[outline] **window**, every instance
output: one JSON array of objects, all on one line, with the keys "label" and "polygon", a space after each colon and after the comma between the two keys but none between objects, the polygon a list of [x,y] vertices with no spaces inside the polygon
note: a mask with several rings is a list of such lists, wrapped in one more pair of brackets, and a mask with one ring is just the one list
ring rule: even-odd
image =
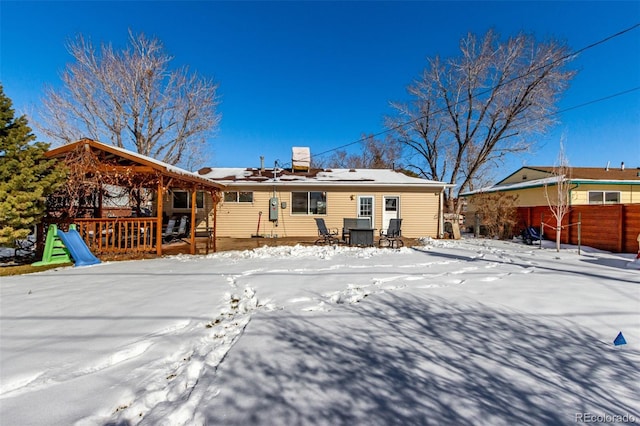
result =
[{"label": "window", "polygon": [[392,197],[388,197],[390,198],[385,198],[385,211],[389,212],[389,211],[393,212],[397,212],[398,208],[397,207],[398,198]]},{"label": "window", "polygon": [[253,192],[242,192],[233,191],[229,192],[224,192],[224,202],[236,202],[253,203]]},{"label": "window", "polygon": [[[191,193],[186,191],[172,191],[173,209],[191,209],[190,197],[191,199]],[[196,208],[204,208],[204,191],[196,191]]]},{"label": "window", "polygon": [[359,207],[359,211],[358,215],[364,217],[372,217],[373,215],[373,197],[361,197],[360,200]]},{"label": "window", "polygon": [[173,191],[173,208],[176,209],[185,209],[189,208],[189,204],[188,201],[189,197],[189,193],[185,191]]},{"label": "window", "polygon": [[293,214],[326,214],[326,192],[292,192],[291,196],[292,204],[291,210]]},{"label": "window", "polygon": [[588,196],[589,204],[620,204],[620,192],[608,191],[610,192],[604,191],[589,191]]}]

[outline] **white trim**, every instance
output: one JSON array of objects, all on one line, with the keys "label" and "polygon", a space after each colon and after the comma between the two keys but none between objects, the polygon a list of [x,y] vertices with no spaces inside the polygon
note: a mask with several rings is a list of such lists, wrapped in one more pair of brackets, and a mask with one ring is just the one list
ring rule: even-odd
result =
[{"label": "white trim", "polygon": [[370,195],[362,194],[357,196],[356,211],[356,217],[359,218],[365,218],[368,216],[361,216],[360,213],[360,206],[361,200],[365,198],[369,198],[372,200],[371,207],[371,228],[376,228],[375,223],[375,206],[376,200],[374,195]]}]

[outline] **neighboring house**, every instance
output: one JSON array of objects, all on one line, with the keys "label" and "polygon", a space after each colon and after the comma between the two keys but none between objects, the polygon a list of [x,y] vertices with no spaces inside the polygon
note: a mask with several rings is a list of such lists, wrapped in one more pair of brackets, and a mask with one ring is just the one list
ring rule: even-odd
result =
[{"label": "neighboring house", "polygon": [[[412,238],[442,236],[443,221],[442,210],[443,190],[450,185],[444,183],[411,177],[397,171],[381,169],[312,169],[293,161],[295,167],[291,169],[273,168],[204,168],[199,171],[200,175],[224,187],[223,197],[208,218],[199,216],[201,228],[206,223],[217,223],[217,237],[227,237],[248,238],[253,236],[276,237],[317,237],[317,227],[314,218],[324,218],[327,227],[341,230],[344,218],[369,218],[372,227],[379,231],[387,228],[390,218],[402,218],[402,236]],[[208,205],[210,201],[203,199],[203,211],[209,211]]]},{"label": "neighboring house", "polygon": [[[561,178],[569,183],[569,203],[572,208],[564,223],[568,225],[582,221],[582,235],[587,241],[592,238],[590,245],[608,250],[636,252],[637,248],[636,238],[640,228],[640,219],[635,212],[640,210],[640,168],[626,168],[623,162],[620,167],[613,168],[607,167],[570,167],[568,175]],[[522,226],[527,225],[540,226],[543,219],[546,224],[551,224],[551,213],[548,209],[547,193],[552,204],[556,198],[556,183],[559,179],[554,174],[554,167],[542,166],[527,166],[519,169],[492,186],[460,194],[466,201],[465,216],[473,221],[475,211],[473,200],[474,195],[490,193],[506,193],[517,196],[516,205],[519,209]],[[562,241],[574,243],[577,238],[577,227],[573,227]],[[474,226],[468,222],[467,226]],[[589,228],[593,222],[593,229]]]},{"label": "neighboring house", "polygon": [[[627,168],[623,165],[619,168],[571,167],[569,176],[564,176],[571,182],[571,205],[633,204],[640,203],[640,168],[632,169]],[[553,196],[556,178],[553,167],[538,167],[528,166],[521,168],[507,177],[490,187],[464,193],[460,195],[467,198],[476,193],[501,192],[510,192],[518,195],[518,207],[547,205],[545,194],[545,185],[550,186],[549,195]]]}]

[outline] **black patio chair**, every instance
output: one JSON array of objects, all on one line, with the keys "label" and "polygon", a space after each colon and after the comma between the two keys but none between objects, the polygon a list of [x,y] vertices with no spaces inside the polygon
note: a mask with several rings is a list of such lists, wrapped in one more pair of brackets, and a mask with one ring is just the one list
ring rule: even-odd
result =
[{"label": "black patio chair", "polygon": [[165,243],[169,243],[175,240],[183,238],[188,235],[187,228],[188,220],[187,216],[181,216],[180,221],[177,227],[175,226],[176,220],[173,218],[171,218],[168,223],[164,233],[163,234],[163,240]]},{"label": "black patio chair", "polygon": [[529,226],[522,231],[521,234],[523,241],[528,245],[532,245],[534,241],[539,241],[543,238],[542,237],[539,232],[535,227],[531,226]]},{"label": "black patio chair", "polygon": [[323,218],[315,218],[316,223],[318,230],[318,234],[319,238],[315,242],[316,245],[323,245],[327,244],[334,245],[340,243],[340,239],[337,237],[338,233],[338,229],[328,229]]},{"label": "black patio chair", "polygon": [[380,231],[379,247],[387,247],[396,248],[403,247],[404,243],[401,237],[401,227],[402,219],[390,219],[389,225],[388,229]]}]

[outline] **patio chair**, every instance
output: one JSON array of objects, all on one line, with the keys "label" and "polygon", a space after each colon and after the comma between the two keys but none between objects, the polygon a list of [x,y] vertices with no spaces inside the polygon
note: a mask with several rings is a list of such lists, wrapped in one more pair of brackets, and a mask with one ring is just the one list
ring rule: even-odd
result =
[{"label": "patio chair", "polygon": [[316,246],[317,245],[331,244],[332,245],[340,243],[338,236],[337,238],[338,232],[337,228],[329,230],[327,227],[323,218],[315,218],[316,223],[318,230],[318,234],[319,238],[315,242]]},{"label": "patio chair", "polygon": [[169,221],[165,230],[163,234],[163,240],[165,243],[169,243],[177,239],[187,236],[187,216],[180,216],[180,222],[176,228],[176,219],[172,217]]},{"label": "patio chair", "polygon": [[401,227],[402,219],[390,219],[389,225],[388,229],[380,231],[379,247],[385,247],[398,248],[404,246],[404,242],[401,238]]},{"label": "patio chair", "polygon": [[521,234],[523,241],[528,245],[532,245],[534,241],[539,241],[543,238],[542,237],[539,232],[535,227],[531,226],[529,226],[522,231]]}]

